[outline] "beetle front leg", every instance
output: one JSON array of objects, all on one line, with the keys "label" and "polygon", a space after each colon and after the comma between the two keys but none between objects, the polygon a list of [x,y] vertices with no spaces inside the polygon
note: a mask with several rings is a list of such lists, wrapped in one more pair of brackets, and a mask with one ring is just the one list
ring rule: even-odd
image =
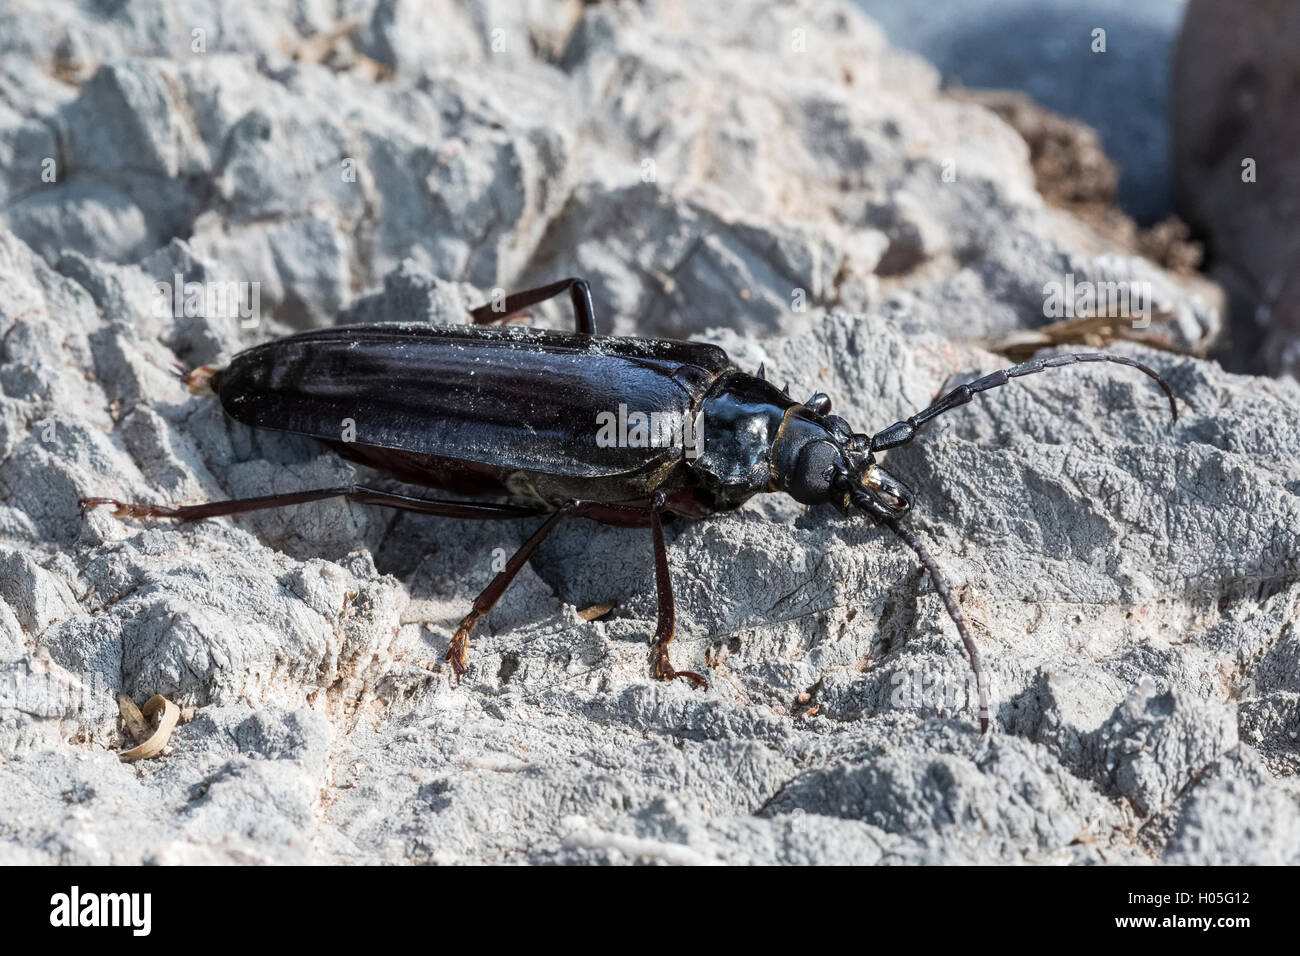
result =
[{"label": "beetle front leg", "polygon": [[668,647],[675,635],[675,604],[661,518],[661,513],[665,505],[665,497],[662,492],[656,492],[652,500],[650,515],[650,523],[653,537],[658,605],[658,622],[651,657],[652,676],[659,680],[668,681],[678,678],[686,679],[695,689],[707,689],[708,681],[696,672],[675,670],[671,662]]}]

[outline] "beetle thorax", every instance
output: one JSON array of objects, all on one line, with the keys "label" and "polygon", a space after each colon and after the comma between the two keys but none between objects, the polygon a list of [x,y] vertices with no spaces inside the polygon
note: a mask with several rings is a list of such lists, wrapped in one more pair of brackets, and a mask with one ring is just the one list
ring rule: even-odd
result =
[{"label": "beetle thorax", "polygon": [[699,411],[702,450],[688,464],[700,488],[720,507],[734,507],[758,493],[773,489],[773,448],[781,431],[787,410],[798,404],[764,380],[744,373],[734,372],[720,378],[703,401]]}]

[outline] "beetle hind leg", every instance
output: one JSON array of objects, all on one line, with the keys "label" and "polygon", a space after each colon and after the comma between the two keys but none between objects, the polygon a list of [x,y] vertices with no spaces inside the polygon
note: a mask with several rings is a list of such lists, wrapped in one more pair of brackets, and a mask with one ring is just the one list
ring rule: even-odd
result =
[{"label": "beetle hind leg", "polygon": [[195,521],[207,518],[248,512],[265,508],[299,504],[334,497],[347,496],[355,489],[349,488],[332,488],[245,499],[236,499],[183,506],[173,506],[125,501],[107,497],[88,497],[80,499],[79,504],[83,518],[87,511],[100,506],[110,505],[114,507],[113,516],[121,518],[168,518],[183,522]]},{"label": "beetle hind leg", "polygon": [[520,292],[505,297],[503,301],[495,301],[470,311],[471,320],[476,324],[486,324],[502,321],[525,310],[531,306],[548,300],[568,291],[570,295],[574,310],[575,331],[584,334],[595,334],[594,310],[588,283],[581,278],[568,278],[546,286]]},{"label": "beetle hind leg", "polygon": [[113,505],[115,517],[144,518],[166,518],[186,522],[306,503],[338,497],[343,497],[362,504],[371,504],[438,516],[483,520],[496,520],[522,517],[537,513],[532,509],[506,504],[412,497],[356,485],[178,506],[130,502],[108,497],[90,497],[79,499],[83,518],[87,510],[106,505]]}]

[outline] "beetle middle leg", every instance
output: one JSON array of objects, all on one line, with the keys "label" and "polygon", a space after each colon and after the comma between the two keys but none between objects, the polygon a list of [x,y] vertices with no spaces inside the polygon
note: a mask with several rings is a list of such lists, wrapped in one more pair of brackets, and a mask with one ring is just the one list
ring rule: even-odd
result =
[{"label": "beetle middle leg", "polygon": [[455,672],[458,681],[468,672],[466,661],[469,635],[479,620],[490,612],[536,549],[551,532],[561,519],[576,512],[581,503],[574,501],[561,507],[551,514],[535,532],[520,546],[507,562],[505,566],[479,594],[475,599],[471,611],[461,620],[453,637],[445,658]]},{"label": "beetle middle leg", "polygon": [[651,658],[652,676],[659,680],[685,679],[696,689],[707,689],[707,680],[695,672],[676,670],[671,663],[668,647],[675,635],[675,605],[660,513],[667,507],[663,492],[656,492],[648,506],[620,505],[592,501],[574,500],[557,509],[520,547],[488,585],[475,599],[472,609],[459,624],[447,653],[446,658],[459,678],[467,672],[466,661],[469,635],[480,619],[486,615],[499,600],[522,567],[563,517],[584,517],[610,524],[629,526],[650,526],[653,535],[658,611],[658,620]]},{"label": "beetle middle leg", "polygon": [[668,647],[675,636],[675,604],[661,518],[665,500],[662,492],[656,492],[649,510],[650,522],[653,538],[658,606],[658,620],[652,657],[652,675],[657,679],[667,681],[680,677],[686,680],[696,689],[707,689],[708,683],[702,676],[694,672],[676,670],[671,664]]}]

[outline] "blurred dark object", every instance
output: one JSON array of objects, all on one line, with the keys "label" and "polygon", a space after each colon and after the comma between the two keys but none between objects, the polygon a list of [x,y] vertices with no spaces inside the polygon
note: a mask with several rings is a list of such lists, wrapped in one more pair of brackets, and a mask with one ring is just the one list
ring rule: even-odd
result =
[{"label": "blurred dark object", "polygon": [[1007,90],[977,90],[951,89],[951,95],[979,103],[996,113],[1024,138],[1029,147],[1037,189],[1050,204],[1064,208],[1121,248],[1145,257],[1174,272],[1184,275],[1195,273],[1203,256],[1200,244],[1190,240],[1190,229],[1176,216],[1142,229],[1117,204],[1118,169],[1107,155],[1096,131],[1085,123],[1054,113],[1024,94]]},{"label": "blurred dark object", "polygon": [[1294,0],[1191,0],[1175,56],[1171,98],[1174,207],[1208,241],[1209,274],[1223,285],[1229,297],[1228,340],[1222,361],[1234,370],[1300,377],[1300,74],[1300,4]]},{"label": "blurred dark object", "polygon": [[[1183,0],[857,0],[858,4],[884,27],[893,43],[921,54],[939,69],[946,85],[1019,91],[1056,113],[1080,120],[1098,131],[1103,148],[1119,167],[1118,204],[1144,226],[1159,221],[1170,213],[1167,123],[1169,62],[1183,10]],[[1097,50],[1095,30],[1105,29],[1105,53]]]}]

